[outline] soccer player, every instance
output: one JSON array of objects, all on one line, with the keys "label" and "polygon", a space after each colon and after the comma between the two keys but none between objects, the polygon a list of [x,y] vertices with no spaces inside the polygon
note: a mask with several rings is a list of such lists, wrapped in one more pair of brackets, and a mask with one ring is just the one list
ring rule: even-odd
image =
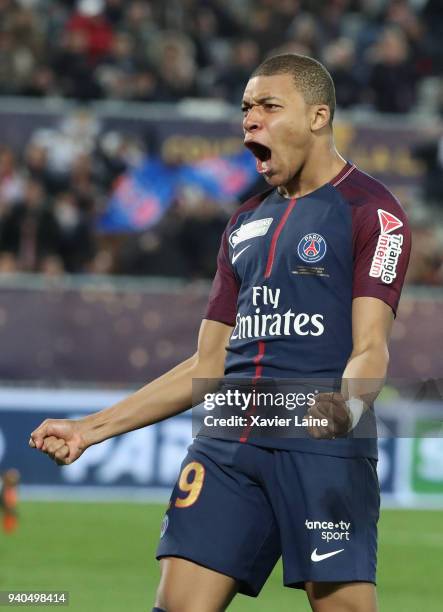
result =
[{"label": "soccer player", "polygon": [[44,452],[60,464],[71,464],[91,445],[122,433],[151,424],[186,410],[192,402],[192,380],[198,378],[252,378],[254,384],[267,379],[343,379],[341,392],[320,392],[303,410],[312,419],[303,436],[257,436],[246,429],[237,441],[198,435],[188,450],[162,526],[158,557],[161,561],[161,577],[154,610],[170,612],[213,612],[225,610],[238,591],[256,597],[282,554],[285,586],[305,589],[314,612],[373,612],[377,609],[375,583],[379,491],[376,470],[376,439],[352,435],[364,421],[385,377],[388,363],[388,341],[409,258],[410,238],[407,220],[399,203],[384,186],[341,157],[333,144],[334,86],[328,71],[313,58],[292,54],[270,57],[255,70],[246,86],[243,101],[243,124],[245,144],[256,157],[257,170],[265,178],[271,189],[243,204],[230,220],[222,238],[216,273],[194,356],[114,406],[79,420],[45,420],[31,435],[30,445]]}]

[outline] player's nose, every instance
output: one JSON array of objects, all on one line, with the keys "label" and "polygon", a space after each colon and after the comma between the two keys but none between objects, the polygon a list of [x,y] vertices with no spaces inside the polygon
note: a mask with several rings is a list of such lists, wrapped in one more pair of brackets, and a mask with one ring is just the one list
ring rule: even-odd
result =
[{"label": "player's nose", "polygon": [[260,115],[258,109],[252,107],[245,115],[243,121],[243,127],[246,132],[254,132],[262,128],[262,123]]}]

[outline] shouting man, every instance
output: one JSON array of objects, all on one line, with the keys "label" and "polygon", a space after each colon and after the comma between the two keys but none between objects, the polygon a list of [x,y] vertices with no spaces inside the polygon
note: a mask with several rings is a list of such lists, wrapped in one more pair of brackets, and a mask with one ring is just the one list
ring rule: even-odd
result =
[{"label": "shouting man", "polygon": [[299,379],[342,379],[339,392],[319,392],[306,408],[306,436],[254,436],[247,426],[238,440],[197,436],[185,459],[164,520],[158,554],[161,564],[161,577],[154,610],[170,612],[217,612],[225,610],[237,592],[257,596],[280,556],[283,560],[285,586],[304,589],[314,612],[376,612],[375,584],[379,495],[376,467],[377,453],[376,438],[352,436],[380,390],[387,371],[389,338],[409,258],[410,236],[407,220],[399,203],[385,187],[339,155],[332,139],[336,92],[330,75],[318,61],[305,56],[286,54],[269,58],[254,71],[245,89],[242,108],[245,146],[255,155],[257,168],[271,188],[243,204],[230,220],[222,238],[217,271],[199,335],[197,351],[192,357],[114,406],[79,420],[46,420],[31,435],[30,445],[44,452],[60,464],[71,464],[93,443],[160,421],[188,409],[192,402],[192,379],[204,378]]}]

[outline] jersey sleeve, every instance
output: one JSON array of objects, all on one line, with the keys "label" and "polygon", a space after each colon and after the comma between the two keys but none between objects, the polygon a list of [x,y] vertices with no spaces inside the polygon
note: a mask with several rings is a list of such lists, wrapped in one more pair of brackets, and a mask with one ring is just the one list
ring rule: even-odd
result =
[{"label": "jersey sleeve", "polygon": [[354,258],[353,279],[353,298],[365,296],[379,298],[391,307],[395,316],[398,305],[410,256],[411,244],[411,236],[407,216],[397,200],[387,191],[383,198],[379,198],[376,205],[358,206],[354,212],[353,227],[353,254]]},{"label": "jersey sleeve", "polygon": [[237,310],[237,301],[239,290],[239,284],[229,260],[229,253],[227,237],[227,229],[223,234],[217,260],[217,270],[212,285],[204,318],[224,323],[231,326],[235,325],[236,314]]}]

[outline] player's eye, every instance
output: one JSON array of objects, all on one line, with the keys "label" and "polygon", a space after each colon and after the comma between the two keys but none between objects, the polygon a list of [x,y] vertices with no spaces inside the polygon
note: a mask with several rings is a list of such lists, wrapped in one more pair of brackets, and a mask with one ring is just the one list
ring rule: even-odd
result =
[{"label": "player's eye", "polygon": [[243,114],[247,114],[250,109],[250,107],[248,106],[243,105],[241,109],[241,110]]},{"label": "player's eye", "polygon": [[279,108],[280,108],[280,106],[276,104],[272,103],[266,103],[265,106],[266,109],[269,110],[275,110]]}]

